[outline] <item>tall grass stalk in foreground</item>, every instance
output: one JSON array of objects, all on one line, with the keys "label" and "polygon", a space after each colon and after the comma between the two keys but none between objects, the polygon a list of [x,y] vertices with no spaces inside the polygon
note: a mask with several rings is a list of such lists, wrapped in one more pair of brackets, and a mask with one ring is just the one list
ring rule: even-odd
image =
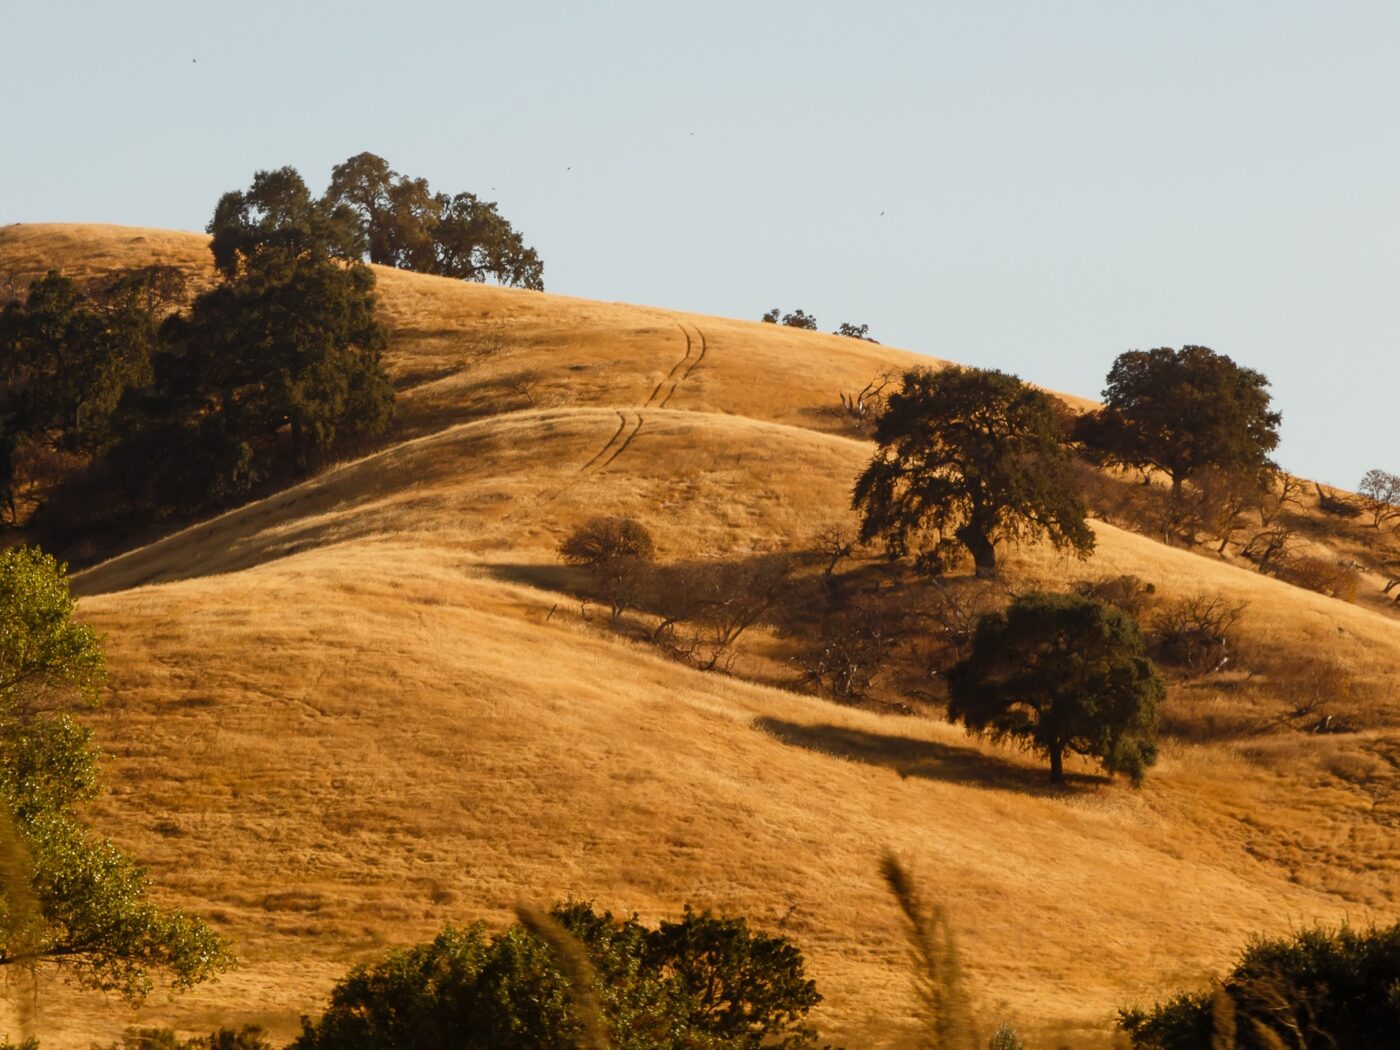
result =
[{"label": "tall grass stalk in foreground", "polygon": [[914,967],[914,979],[923,1014],[923,1033],[920,1044],[925,1050],[976,1050],[977,1036],[969,1002],[962,985],[962,977],[955,940],[944,907],[928,906],[921,899],[912,874],[892,852],[885,852],[880,863],[881,873],[905,917]]},{"label": "tall grass stalk in foreground", "polygon": [[549,914],[529,904],[520,903],[515,906],[515,913],[522,926],[551,949],[568,984],[574,1001],[581,1029],[576,1042],[577,1050],[612,1050],[603,1020],[603,1013],[598,996],[598,976],[582,943]]}]

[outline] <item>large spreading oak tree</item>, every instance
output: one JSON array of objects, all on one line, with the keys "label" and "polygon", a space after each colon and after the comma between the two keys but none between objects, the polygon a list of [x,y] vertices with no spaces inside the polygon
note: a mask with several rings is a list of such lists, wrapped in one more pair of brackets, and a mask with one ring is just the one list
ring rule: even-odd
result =
[{"label": "large spreading oak tree", "polygon": [[882,540],[891,558],[918,552],[921,564],[938,573],[959,546],[972,555],[978,576],[997,577],[996,543],[1009,539],[1047,538],[1056,547],[1084,555],[1093,550],[1094,538],[1071,469],[1071,459],[1063,442],[1064,418],[1051,397],[1005,372],[952,366],[937,371],[921,367],[904,373],[901,389],[890,395],[873,433],[880,447],[854,487],[853,506],[863,512],[862,541]]}]

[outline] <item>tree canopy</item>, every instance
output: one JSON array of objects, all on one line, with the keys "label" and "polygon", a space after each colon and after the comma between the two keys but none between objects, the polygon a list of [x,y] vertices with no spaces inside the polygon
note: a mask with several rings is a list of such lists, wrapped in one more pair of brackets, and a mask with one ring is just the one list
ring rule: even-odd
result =
[{"label": "tree canopy", "polygon": [[112,421],[124,390],[148,379],[157,319],[130,287],[117,286],[104,298],[91,297],[71,278],[52,271],[29,285],[26,300],[8,303],[0,313],[0,411],[4,412],[6,432],[68,451],[90,453],[105,447],[112,438]]},{"label": "tree canopy", "polygon": [[1126,614],[1106,604],[1074,595],[1033,592],[1017,598],[1005,611],[985,615],[979,623],[970,654],[949,671],[949,719],[962,722],[971,732],[1016,739],[1050,757],[1052,782],[1063,781],[1063,757],[1066,751],[1097,758],[1107,771],[1126,773],[1136,785],[1156,758],[1155,737],[1158,707],[1166,694],[1162,680],[1146,654],[1146,646],[1136,623]]},{"label": "tree canopy", "polygon": [[1080,418],[1079,434],[1084,443],[1104,460],[1138,468],[1162,470],[1171,480],[1173,503],[1179,500],[1182,484],[1209,466],[1244,477],[1273,466],[1269,455],[1279,442],[1280,414],[1272,409],[1266,376],[1206,347],[1187,345],[1178,350],[1167,348],[1119,354],[1107,377],[1102,410]]},{"label": "tree canopy", "polygon": [[89,730],[75,721],[66,709],[74,701],[94,702],[106,670],[98,635],[72,619],[73,605],[63,567],[37,549],[20,547],[0,552],[0,883],[0,967],[63,964],[81,985],[119,993],[132,1002],[141,1002],[152,986],[154,972],[165,972],[178,988],[208,979],[231,962],[221,939],[195,918],[159,909],[147,898],[147,876],[142,869],[80,823],[74,810],[97,794],[96,753]]},{"label": "tree canopy", "polygon": [[[682,919],[647,928],[634,917],[620,921],[585,904],[569,903],[555,907],[550,916],[582,946],[596,975],[604,1030],[616,1050],[667,1050],[685,1046],[709,1050],[808,1049],[818,1044],[805,1015],[822,998],[804,974],[801,952],[782,938],[749,929],[745,921],[686,910]],[[317,1022],[307,1021],[292,1050],[503,1050],[567,1049],[584,1044],[577,981],[569,981],[553,947],[518,925],[493,937],[478,923],[464,930],[448,927],[432,943],[394,952],[379,964],[358,967],[333,990],[329,1007]]]},{"label": "tree canopy", "polygon": [[473,281],[495,280],[503,284],[543,290],[543,263],[534,249],[526,246],[521,236],[499,212],[496,204],[471,193],[433,193],[426,179],[403,176],[392,170],[385,159],[365,151],[336,166],[321,206],[333,214],[346,209],[355,216],[360,233],[356,256],[374,263]]},{"label": "tree canopy", "polygon": [[763,315],[762,321],[800,329],[813,331],[817,330],[817,319],[800,308],[784,315],[779,307],[775,307]]},{"label": "tree canopy", "polygon": [[229,281],[243,275],[258,257],[271,251],[285,258],[319,261],[330,258],[359,258],[364,240],[355,212],[346,205],[314,198],[299,173],[289,166],[270,171],[256,171],[250,189],[223,194],[207,227],[216,269]]},{"label": "tree canopy", "polygon": [[1351,1048],[1391,1046],[1400,1027],[1400,926],[1376,928],[1308,928],[1278,939],[1256,939],[1244,950],[1235,966],[1212,990],[1182,993],[1148,1011],[1137,1008],[1120,1011],[1119,1027],[1129,1034],[1133,1050],[1195,1050],[1200,1047],[1229,1047],[1244,1050],[1272,1050],[1285,1046]]},{"label": "tree canopy", "polygon": [[890,394],[873,430],[879,449],[854,486],[853,506],[863,512],[862,541],[881,540],[892,558],[918,551],[922,566],[940,573],[959,545],[971,553],[979,576],[997,576],[996,544],[1004,539],[1044,537],[1058,547],[1086,555],[1095,541],[1070,470],[1071,461],[1062,441],[1063,422],[1052,397],[1003,372],[952,366],[938,371],[921,368],[905,372],[900,391]]},{"label": "tree canopy", "polygon": [[188,313],[170,317],[161,328],[162,349],[154,356],[154,382],[131,402],[126,438],[111,457],[136,503],[160,510],[199,510],[245,492],[285,461],[295,473],[306,473],[314,459],[346,436],[378,433],[388,424],[394,395],[381,361],[388,337],[375,315],[374,274],[362,264],[338,262],[296,236],[284,239],[277,227],[261,228],[260,240],[245,242],[234,253],[225,281],[197,298]]}]

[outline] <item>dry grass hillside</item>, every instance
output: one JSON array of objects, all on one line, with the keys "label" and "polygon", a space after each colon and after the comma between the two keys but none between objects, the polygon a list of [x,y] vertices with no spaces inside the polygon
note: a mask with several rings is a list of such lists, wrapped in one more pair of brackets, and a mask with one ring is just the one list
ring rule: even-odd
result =
[{"label": "dry grass hillside", "polygon": [[[1207,980],[1254,933],[1279,933],[1306,923],[1395,919],[1400,888],[1400,624],[1376,597],[1349,604],[1100,523],[1096,556],[1085,564],[1028,548],[1011,558],[1011,574],[1029,584],[1132,572],[1169,597],[1207,591],[1247,605],[1240,625],[1254,665],[1173,688],[1164,758],[1140,791],[1085,775],[1058,793],[1031,756],[978,743],[937,719],[889,717],[685,666],[580,614],[554,551],[572,526],[597,513],[632,514],[654,531],[663,560],[809,548],[823,524],[847,520],[850,482],[871,453],[831,408],[880,371],[930,359],[890,348],[759,324],[379,271],[400,419],[387,447],[288,489],[99,564],[77,576],[82,615],[107,634],[112,694],[96,721],[111,788],[91,817],[150,868],[161,898],[205,915],[233,940],[242,966],[216,983],[132,1015],[105,999],[46,984],[38,1029],[46,1047],[85,1046],[131,1022],[192,1030],[256,1021],[289,1036],[351,963],[428,936],[445,922],[507,922],[512,902],[574,896],[652,919],[691,902],[745,915],[796,940],[824,994],[822,1032],[852,1048],[907,1044],[914,1005],[897,911],[876,875],[879,851],[893,845],[950,911],[982,1017],[1011,1020],[1040,1045],[1106,1046],[1115,1008]],[[21,279],[51,266],[82,274],[157,259],[207,273],[204,237],[145,230],[49,226],[0,228],[0,272]],[[1323,660],[1338,687],[1332,709],[1358,731],[1315,736],[1270,723]]]}]

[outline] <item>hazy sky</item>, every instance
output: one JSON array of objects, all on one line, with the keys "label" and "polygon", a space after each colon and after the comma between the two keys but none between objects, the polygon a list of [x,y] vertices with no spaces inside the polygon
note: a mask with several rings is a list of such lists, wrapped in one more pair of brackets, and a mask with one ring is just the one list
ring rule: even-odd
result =
[{"label": "hazy sky", "polygon": [[1400,386],[1400,4],[1295,2],[751,3],[199,3],[0,3],[4,127],[0,154],[0,221],[97,221],[201,230],[220,192],[247,185],[255,169],[293,164],[319,192],[333,164],[367,148],[443,191],[471,190],[493,200],[543,256],[549,291],[757,319],[767,307],[806,308],[829,331],[842,321],[866,322],[879,340],[1017,374],[1054,388],[1094,397],[1114,356],[1125,349],[1203,343],[1269,375],[1284,421],[1283,466],[1348,487],[1373,465],[1400,472],[1395,396]]}]

